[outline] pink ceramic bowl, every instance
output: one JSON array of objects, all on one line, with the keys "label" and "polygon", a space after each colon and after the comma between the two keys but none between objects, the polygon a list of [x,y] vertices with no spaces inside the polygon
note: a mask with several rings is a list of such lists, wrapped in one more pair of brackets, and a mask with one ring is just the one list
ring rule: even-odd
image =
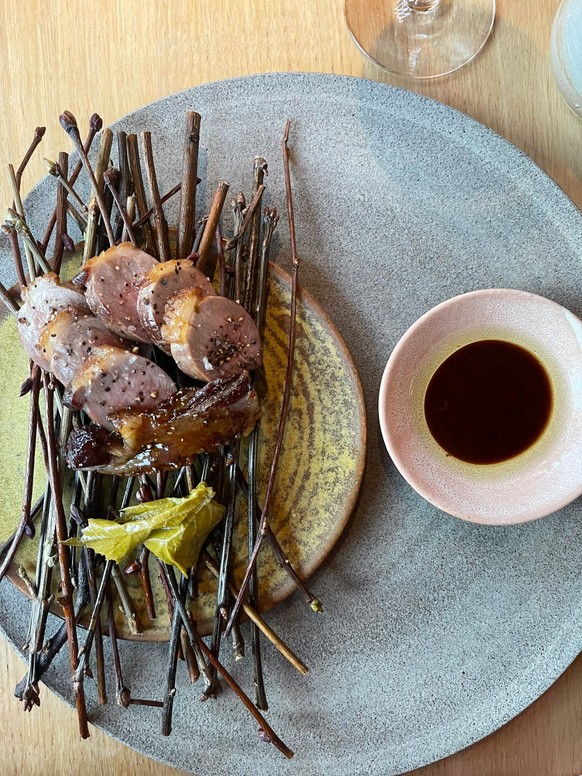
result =
[{"label": "pink ceramic bowl", "polygon": [[[441,510],[470,522],[495,525],[505,525],[526,522],[553,513],[582,494],[582,322],[565,308],[546,298],[519,290],[494,289],[473,291],[443,302],[422,316],[404,335],[391,354],[382,378],[379,397],[379,420],[385,444],[398,470],[417,492]],[[486,465],[466,463],[446,453],[430,433],[424,414],[424,398],[429,381],[437,368],[457,349],[472,342],[485,339],[505,340],[521,346],[531,352],[543,366],[550,380],[553,398],[550,418],[541,436],[523,452],[506,461]]]}]

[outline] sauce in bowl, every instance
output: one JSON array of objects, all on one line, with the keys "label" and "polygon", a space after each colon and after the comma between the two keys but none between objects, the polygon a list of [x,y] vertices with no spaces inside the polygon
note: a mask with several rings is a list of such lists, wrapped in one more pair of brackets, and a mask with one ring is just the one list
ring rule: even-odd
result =
[{"label": "sauce in bowl", "polygon": [[513,458],[531,447],[542,434],[551,416],[553,400],[550,380],[543,366],[534,355],[524,348],[509,341],[489,339],[474,342],[457,349],[436,369],[427,387],[424,402],[425,419],[431,433],[440,446],[449,454],[462,461],[475,464],[494,464]]}]

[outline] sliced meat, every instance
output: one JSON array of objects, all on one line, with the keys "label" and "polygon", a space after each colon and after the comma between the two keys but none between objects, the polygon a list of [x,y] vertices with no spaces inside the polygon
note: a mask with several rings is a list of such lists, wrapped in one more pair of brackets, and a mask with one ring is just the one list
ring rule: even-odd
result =
[{"label": "sliced meat", "polygon": [[32,284],[24,289],[22,294],[24,302],[18,313],[17,322],[18,333],[22,344],[29,357],[44,370],[50,370],[50,356],[47,352],[47,342],[43,340],[43,333],[47,324],[51,323],[60,312],[68,309],[74,315],[80,316],[91,314],[82,291],[68,283],[61,284],[57,274],[49,273],[34,280]]},{"label": "sliced meat", "polygon": [[[156,469],[174,469],[192,463],[199,452],[211,452],[235,437],[250,432],[260,416],[260,407],[257,395],[250,385],[248,372],[231,380],[218,380],[208,384],[201,389],[183,389],[148,413],[127,411],[111,415],[111,421],[118,433],[105,438],[102,430],[92,425],[71,433],[65,454],[70,468],[96,468],[104,473],[126,474],[152,471]],[[109,462],[104,462],[105,450],[109,451]]]},{"label": "sliced meat", "polygon": [[182,371],[196,379],[211,381],[219,378],[236,376],[243,371],[256,369],[261,364],[261,352],[259,334],[254,321],[240,304],[221,296],[201,296],[196,289],[179,291],[167,302],[162,329],[163,339],[170,344],[171,354]]},{"label": "sliced meat", "polygon": [[74,279],[74,283],[84,288],[87,302],[93,313],[113,332],[126,339],[141,342],[151,342],[149,335],[143,326],[137,310],[137,302],[138,292],[145,276],[157,263],[155,258],[129,243],[122,243],[89,260]]},{"label": "sliced meat", "polygon": [[74,431],[69,436],[65,451],[65,457],[70,466],[69,461],[74,462],[73,469],[93,469],[108,465],[113,455],[122,453],[123,446],[119,436],[97,425],[91,424]]},{"label": "sliced meat", "polygon": [[46,351],[50,356],[50,369],[57,378],[63,385],[67,386],[85,365],[87,361],[98,349],[108,346],[129,350],[130,344],[113,333],[98,319],[91,315],[75,318],[70,316],[70,310],[65,310],[58,314],[53,321],[47,327],[42,339],[47,339],[47,334],[53,345]]},{"label": "sliced meat", "polygon": [[37,364],[43,370],[48,371],[50,367],[49,361],[44,356],[40,342],[40,329],[33,323],[34,316],[26,302],[24,303],[18,312],[17,321],[17,328],[19,337],[22,345],[29,358]]},{"label": "sliced meat", "polygon": [[60,339],[71,325],[83,318],[89,317],[92,320],[97,320],[88,311],[80,313],[78,308],[68,307],[53,315],[45,325],[41,329],[39,340],[39,345],[44,358],[49,362],[49,368],[56,347]]},{"label": "sliced meat", "polygon": [[136,412],[152,409],[176,392],[176,387],[170,377],[153,362],[135,353],[116,347],[107,345],[95,349],[70,383],[64,397],[66,403],[74,409],[83,409],[94,422],[108,430],[114,430],[109,416],[125,410]]},{"label": "sliced meat", "polygon": [[77,308],[81,312],[89,313],[88,304],[82,291],[71,283],[61,283],[59,278],[56,274],[51,272],[37,278],[27,287],[23,289],[22,296],[30,323],[40,331],[47,321],[58,312],[66,308]]},{"label": "sliced meat", "polygon": [[210,280],[197,268],[191,259],[182,259],[158,263],[148,274],[138,295],[137,307],[141,322],[153,342],[160,347],[170,352],[170,348],[163,340],[161,333],[165,308],[169,298],[179,291],[186,289],[200,289],[200,296],[216,294]]}]

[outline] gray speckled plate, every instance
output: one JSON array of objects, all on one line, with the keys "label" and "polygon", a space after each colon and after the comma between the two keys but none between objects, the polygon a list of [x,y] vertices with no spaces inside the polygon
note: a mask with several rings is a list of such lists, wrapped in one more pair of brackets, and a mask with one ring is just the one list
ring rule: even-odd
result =
[{"label": "gray speckled plate", "polygon": [[[439,512],[408,487],[385,455],[374,414],[369,423],[368,469],[360,501],[347,535],[312,582],[327,607],[324,616],[311,615],[299,600],[292,599],[273,612],[271,622],[308,661],[312,672],[306,679],[297,675],[275,654],[266,660],[271,722],[297,754],[289,764],[273,748],[257,743],[254,725],[227,692],[215,703],[200,704],[181,670],[173,736],[162,739],[156,710],[91,706],[94,722],[137,750],[201,776],[284,775],[390,776],[448,755],[495,730],[535,700],[573,660],[582,646],[581,501],[552,516],[527,525],[506,528],[471,525]],[[280,141],[285,118],[292,118],[293,175],[303,283],[333,315],[360,369],[369,409],[374,413],[380,376],[391,349],[410,324],[435,303],[478,287],[517,287],[548,296],[580,315],[582,311],[582,218],[571,202],[528,158],[484,127],[438,103],[380,84],[354,79],[313,75],[268,75],[212,84],[170,97],[119,122],[125,130],[152,130],[157,154],[164,159],[163,188],[176,181],[183,112],[194,108],[202,113],[205,178],[247,188],[251,174],[246,161],[259,152],[270,160],[270,197],[283,203]],[[149,676],[163,674],[164,645],[142,646],[123,644],[128,681],[135,696],[152,697]],[[21,644],[26,636],[9,614],[17,594],[7,585],[0,587],[0,621],[9,638]],[[69,698],[66,656],[47,677],[49,686]],[[50,206],[43,184],[29,197],[32,208],[41,220]],[[280,229],[276,254],[288,255],[285,228]]]}]

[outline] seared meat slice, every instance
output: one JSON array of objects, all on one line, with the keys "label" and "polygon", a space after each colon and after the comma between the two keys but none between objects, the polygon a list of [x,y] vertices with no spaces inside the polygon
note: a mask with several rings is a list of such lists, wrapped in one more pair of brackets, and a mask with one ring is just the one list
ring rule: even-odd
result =
[{"label": "seared meat slice", "polygon": [[163,341],[161,332],[166,304],[171,296],[184,289],[200,289],[200,295],[214,295],[215,291],[209,279],[200,270],[196,269],[194,262],[188,258],[163,262],[156,264],[146,277],[138,295],[137,308],[143,326],[154,343],[169,353],[171,348]]},{"label": "seared meat slice", "polygon": [[65,394],[65,402],[75,409],[83,409],[91,419],[104,428],[110,430],[114,428],[110,418],[112,414],[125,410],[136,412],[152,409],[176,392],[176,386],[167,374],[153,362],[133,352],[109,345],[95,348],[71,381]]},{"label": "seared meat slice", "polygon": [[64,451],[67,464],[73,469],[93,469],[110,464],[113,455],[122,453],[123,446],[119,436],[95,424],[90,424],[74,431],[70,434]]},{"label": "seared meat slice", "polygon": [[77,308],[68,307],[53,315],[41,329],[39,341],[39,346],[44,357],[49,364],[49,369],[53,371],[50,365],[54,352],[59,340],[66,332],[70,325],[83,318],[89,317],[92,320],[96,320],[88,311],[80,313]]},{"label": "seared meat slice", "polygon": [[[261,415],[257,393],[250,387],[249,376],[246,372],[231,380],[217,380],[199,389],[188,388],[181,390],[149,412],[122,411],[111,415],[110,419],[119,435],[112,435],[106,440],[101,429],[92,425],[71,433],[66,450],[67,463],[72,468],[95,468],[105,473],[125,474],[145,472],[157,469],[173,469],[192,463],[198,453],[213,451],[236,436],[248,433]],[[104,463],[104,442],[109,452],[109,463]],[[120,451],[120,441],[124,447]]]},{"label": "seared meat slice", "polygon": [[22,294],[24,302],[17,315],[18,331],[23,347],[32,360],[45,370],[49,370],[50,358],[45,349],[47,342],[41,342],[43,331],[46,325],[54,319],[56,315],[64,310],[70,310],[73,315],[81,316],[90,314],[90,310],[81,291],[71,284],[67,283],[61,283],[57,275],[53,273],[49,273],[36,279],[28,287],[24,288]]},{"label": "seared meat slice", "polygon": [[109,249],[88,261],[74,279],[74,283],[84,288],[87,302],[93,313],[113,332],[126,339],[142,342],[151,342],[149,335],[143,326],[137,310],[137,298],[139,289],[145,276],[157,263],[155,258],[129,243],[123,243]]},{"label": "seared meat slice", "polygon": [[61,283],[60,279],[56,274],[51,272],[37,278],[28,286],[23,289],[22,296],[28,311],[30,323],[39,329],[56,313],[66,308],[70,307],[90,313],[83,292],[70,283]]},{"label": "seared meat slice", "polygon": [[92,315],[76,318],[70,315],[70,309],[60,312],[45,328],[42,340],[50,340],[51,348],[46,351],[51,356],[50,369],[60,382],[66,386],[71,382],[87,361],[97,350],[106,346],[112,346],[123,349],[128,349],[130,344],[114,334],[97,318]]},{"label": "seared meat slice", "polygon": [[17,328],[19,337],[22,345],[29,358],[43,370],[48,371],[50,367],[49,361],[44,356],[40,342],[40,329],[33,323],[34,317],[27,304],[25,302],[18,312],[17,321]]},{"label": "seared meat slice", "polygon": [[165,341],[170,344],[172,356],[182,371],[195,378],[207,381],[238,375],[243,371],[256,369],[261,364],[261,352],[259,334],[254,321],[240,304],[221,296],[200,296],[198,289],[181,290],[168,300],[161,333]]}]

